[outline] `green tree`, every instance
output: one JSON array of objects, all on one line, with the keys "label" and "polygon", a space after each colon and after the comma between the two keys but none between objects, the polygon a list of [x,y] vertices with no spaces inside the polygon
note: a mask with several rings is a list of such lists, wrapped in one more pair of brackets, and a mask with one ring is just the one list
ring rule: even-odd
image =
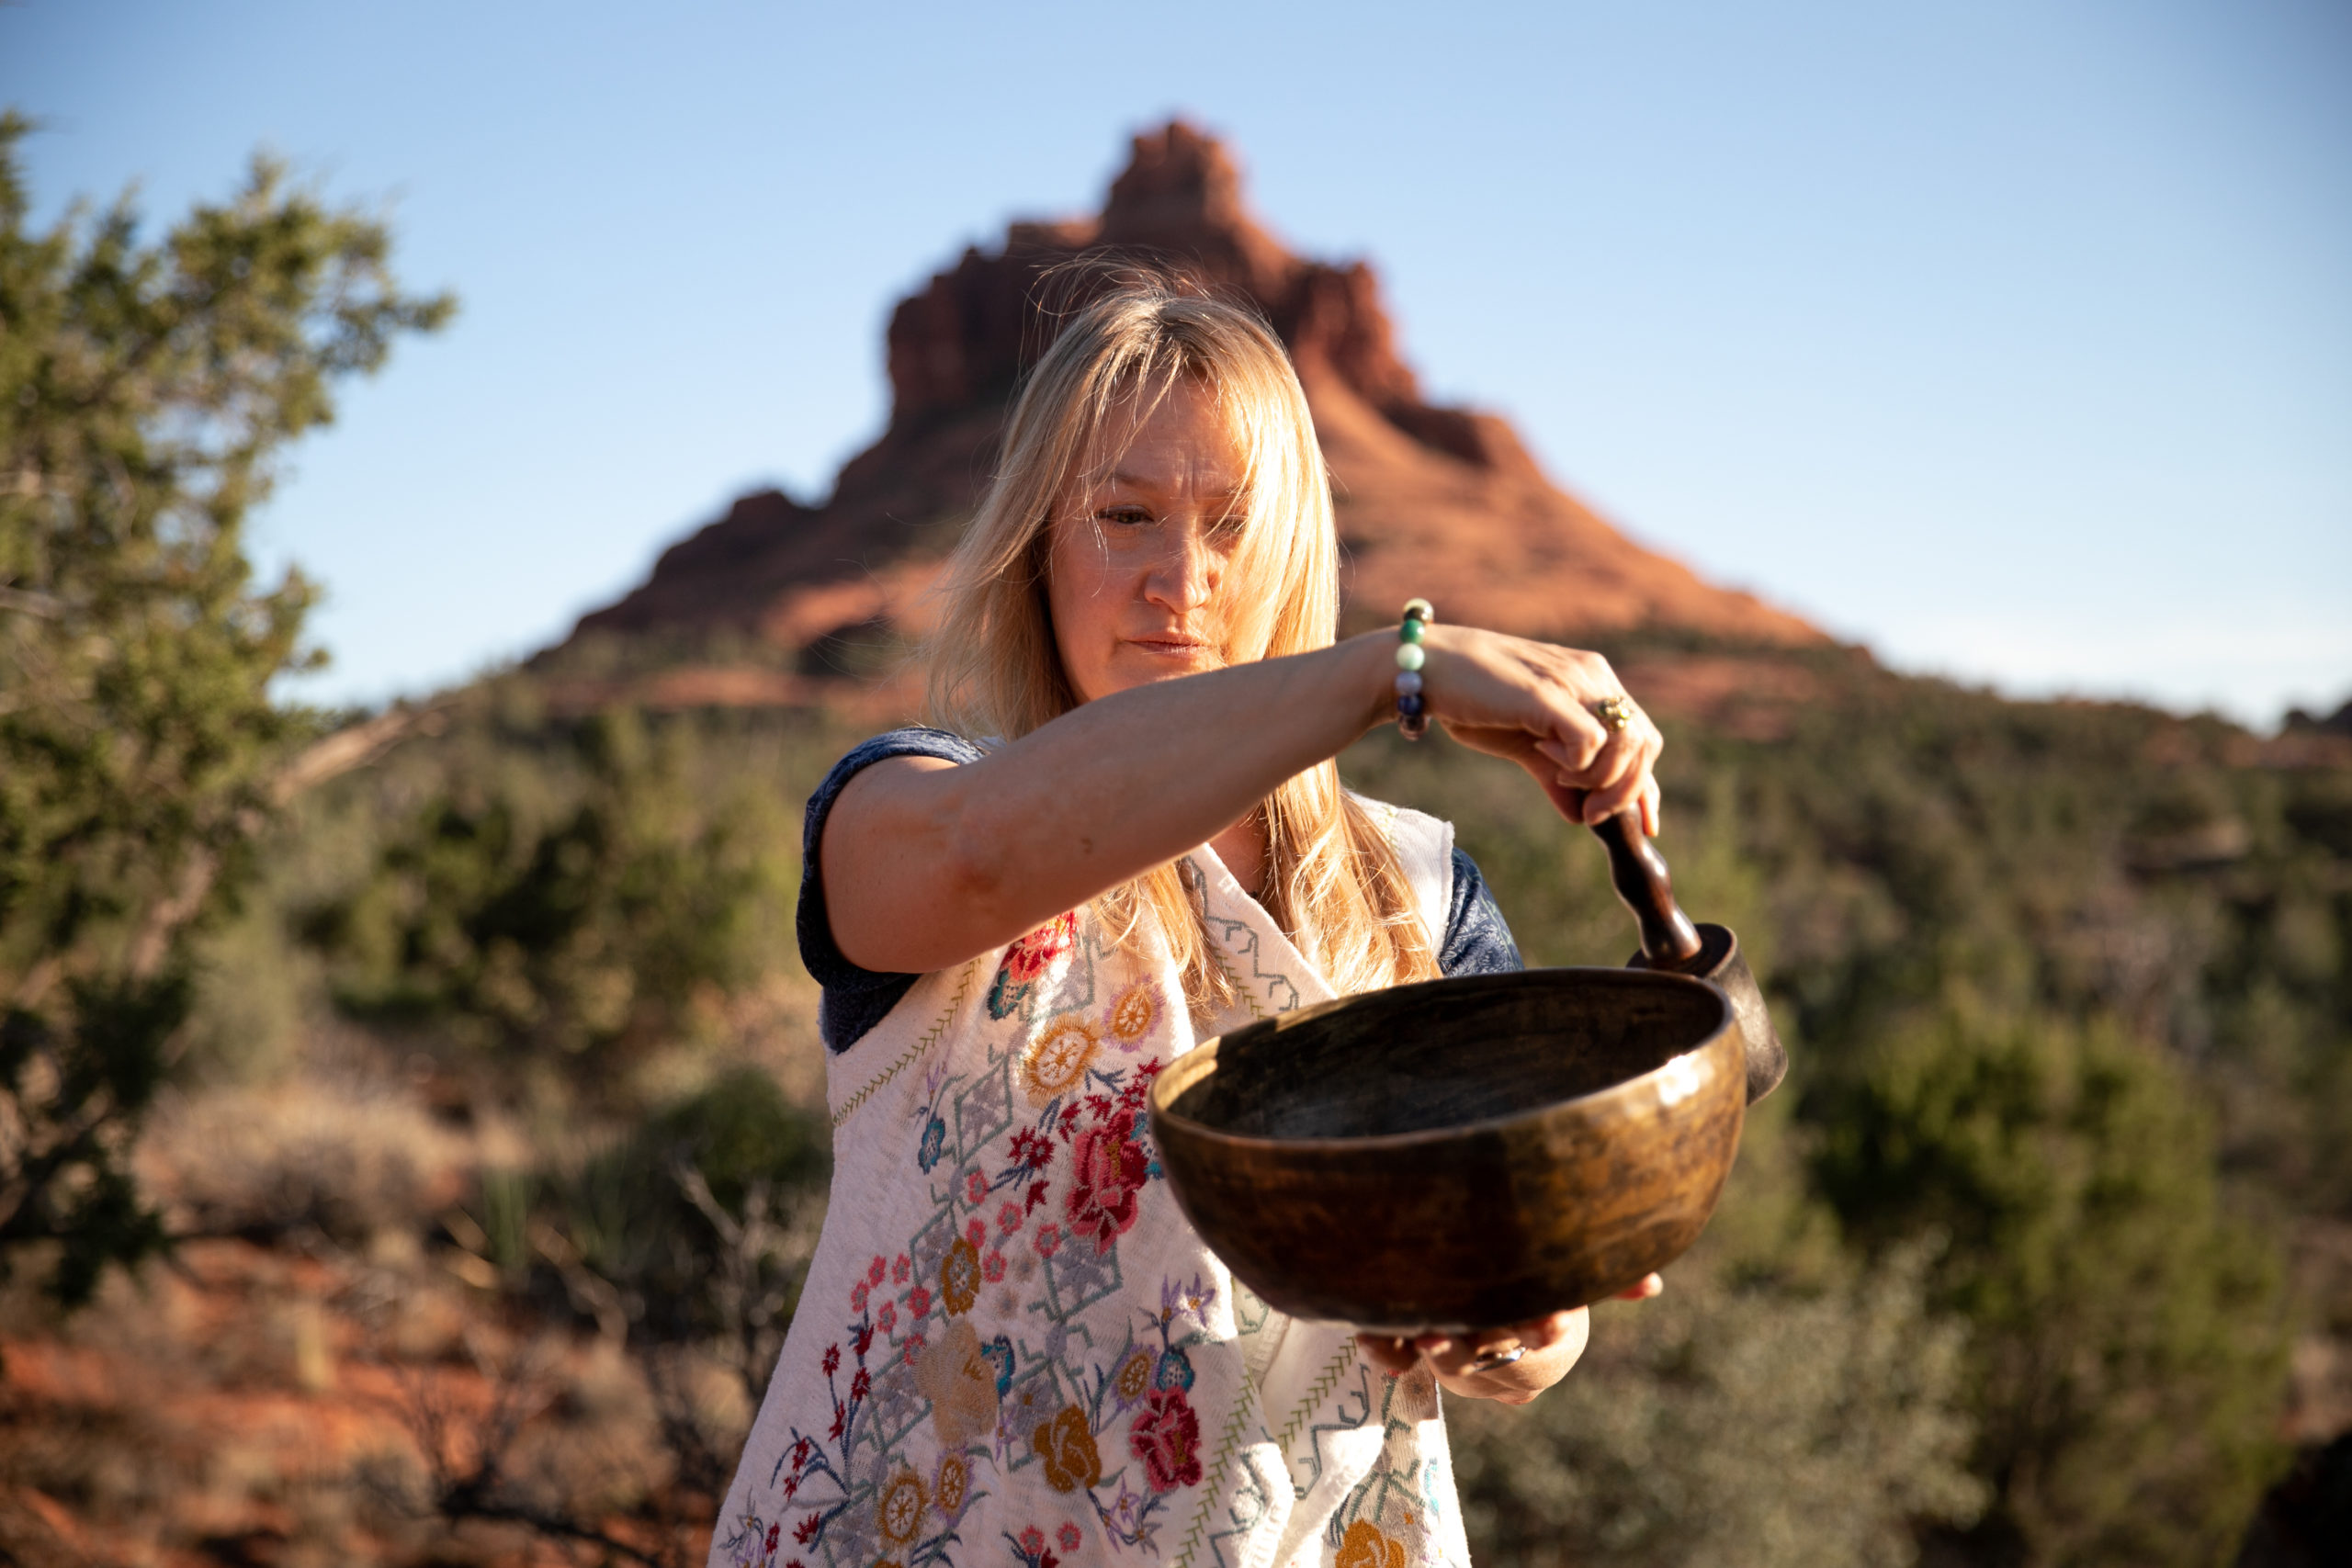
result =
[{"label": "green tree", "polygon": [[[301,935],[325,957],[335,1002],[350,1015],[382,1024],[430,1029],[508,1070],[554,1069],[569,1079],[580,1069],[618,1066],[628,1055],[692,1032],[693,1003],[750,978],[763,903],[776,903],[762,805],[738,789],[716,803],[701,797],[691,765],[692,735],[678,728],[652,735],[632,711],[599,715],[540,749],[577,765],[568,791],[548,773],[573,771],[510,758],[487,774],[453,774],[422,803],[389,824],[366,880],[300,917]],[[594,1069],[575,1087],[603,1092],[618,1086]]]},{"label": "green tree", "polygon": [[2273,1430],[2284,1371],[2284,1325],[2275,1254],[2220,1204],[2210,1127],[2177,1066],[2111,1025],[2046,1021],[1981,1022],[1951,1008],[1891,1037],[1824,1114],[1815,1168],[1825,1194],[1863,1244],[1883,1249],[1933,1224],[1952,1238],[1931,1275],[1931,1303],[1968,1322],[1977,1437],[1973,1470],[1992,1484],[1993,1503],[1970,1542],[1975,1558],[2038,1563],[2200,1563],[2224,1560],[2276,1462]]},{"label": "green tree", "polygon": [[389,271],[390,235],[379,220],[327,207],[265,159],[227,204],[200,206],[153,244],[127,197],[96,217],[78,207],[55,227],[34,232],[17,148],[30,124],[12,112],[0,121],[0,1269],[36,1242],[59,1248],[50,1287],[68,1303],[86,1298],[105,1266],[154,1250],[164,1235],[128,1172],[127,1156],[189,1006],[188,932],[221,908],[250,872],[254,840],[289,790],[366,748],[298,754],[317,723],[270,700],[275,677],[315,662],[300,639],[312,590],[296,574],[270,588],[254,582],[242,532],[289,441],[332,420],[336,382],[380,367],[397,334],[441,325],[453,302],[401,294]]}]

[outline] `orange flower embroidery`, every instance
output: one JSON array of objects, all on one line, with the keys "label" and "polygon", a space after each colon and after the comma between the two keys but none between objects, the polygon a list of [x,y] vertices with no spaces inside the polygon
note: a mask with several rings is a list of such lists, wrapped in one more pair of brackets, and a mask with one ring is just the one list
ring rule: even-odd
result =
[{"label": "orange flower embroidery", "polygon": [[969,1475],[968,1464],[963,1455],[952,1452],[943,1456],[934,1483],[933,1495],[935,1505],[943,1516],[952,1519],[962,1507],[968,1488]]},{"label": "orange flower embroidery", "polygon": [[942,1299],[946,1311],[952,1314],[959,1314],[968,1310],[976,1298],[980,1280],[980,1269],[977,1250],[968,1239],[959,1237],[949,1248],[941,1262],[940,1281]]},{"label": "orange flower embroidery", "polygon": [[922,1481],[910,1471],[901,1471],[890,1479],[884,1490],[877,1506],[877,1526],[885,1540],[894,1545],[904,1545],[915,1540],[926,1499]]},{"label": "orange flower embroidery", "polygon": [[1144,1037],[1157,1021],[1161,1008],[1156,988],[1147,979],[1131,985],[1115,998],[1109,1014],[1109,1030],[1114,1038],[1125,1044],[1132,1044]]},{"label": "orange flower embroidery", "polygon": [[[933,1418],[943,1447],[954,1450],[995,1429],[1000,1402],[993,1369],[983,1353],[978,1336],[967,1318],[953,1319],[937,1341],[923,1350],[914,1367],[917,1389],[931,1404]],[[944,1507],[947,1483],[943,1473],[940,1485]]]},{"label": "orange flower embroidery", "polygon": [[1408,1558],[1404,1543],[1383,1533],[1369,1521],[1359,1519],[1349,1525],[1335,1561],[1334,1568],[1408,1568]]},{"label": "orange flower embroidery", "polygon": [[1101,1480],[1101,1456],[1082,1407],[1073,1404],[1065,1407],[1049,1421],[1037,1427],[1032,1441],[1044,1461],[1046,1477],[1057,1492],[1069,1493],[1091,1487]]},{"label": "orange flower embroidery", "polygon": [[1031,1045],[1023,1067],[1024,1086],[1032,1102],[1041,1106],[1077,1087],[1100,1047],[1100,1033],[1094,1025],[1073,1018],[1066,1018],[1050,1028]]}]

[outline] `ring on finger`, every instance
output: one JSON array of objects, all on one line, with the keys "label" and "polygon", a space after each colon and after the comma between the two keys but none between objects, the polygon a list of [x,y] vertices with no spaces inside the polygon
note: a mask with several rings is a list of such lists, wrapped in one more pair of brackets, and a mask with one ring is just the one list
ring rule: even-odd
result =
[{"label": "ring on finger", "polygon": [[1628,696],[1619,694],[1587,704],[1590,712],[1612,733],[1622,733],[1629,728],[1639,711]]},{"label": "ring on finger", "polygon": [[1467,1373],[1481,1373],[1497,1370],[1516,1363],[1526,1354],[1525,1346],[1515,1342],[1488,1350],[1466,1365],[1463,1370]]}]

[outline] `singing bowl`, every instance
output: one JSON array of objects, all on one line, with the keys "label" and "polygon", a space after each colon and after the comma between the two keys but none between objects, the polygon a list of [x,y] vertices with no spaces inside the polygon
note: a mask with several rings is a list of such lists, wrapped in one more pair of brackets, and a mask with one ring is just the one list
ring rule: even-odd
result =
[{"label": "singing bowl", "polygon": [[1725,994],[1707,982],[1672,974],[1596,968],[1555,968],[1429,982],[1356,996],[1256,1022],[1195,1047],[1160,1073],[1150,1096],[1150,1120],[1167,1181],[1187,1218],[1238,1280],[1282,1312],[1389,1334],[1476,1331],[1524,1322],[1626,1290],[1686,1250],[1710,1218],[1736,1155],[1747,1099],[1743,1045]]}]

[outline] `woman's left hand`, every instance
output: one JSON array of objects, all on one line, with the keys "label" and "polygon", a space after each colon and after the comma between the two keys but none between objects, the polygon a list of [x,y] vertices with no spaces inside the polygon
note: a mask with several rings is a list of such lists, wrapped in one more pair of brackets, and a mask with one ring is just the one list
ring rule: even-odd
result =
[{"label": "woman's left hand", "polygon": [[[1467,1337],[1429,1334],[1412,1339],[1366,1334],[1357,1336],[1364,1355],[1387,1376],[1402,1375],[1426,1357],[1442,1388],[1460,1396],[1524,1405],[1562,1378],[1580,1358],[1589,1337],[1589,1309],[1580,1308]],[[1645,1300],[1661,1292],[1662,1279],[1654,1272],[1619,1299]],[[1516,1359],[1476,1370],[1483,1360],[1492,1362],[1515,1346],[1523,1352]]]}]

